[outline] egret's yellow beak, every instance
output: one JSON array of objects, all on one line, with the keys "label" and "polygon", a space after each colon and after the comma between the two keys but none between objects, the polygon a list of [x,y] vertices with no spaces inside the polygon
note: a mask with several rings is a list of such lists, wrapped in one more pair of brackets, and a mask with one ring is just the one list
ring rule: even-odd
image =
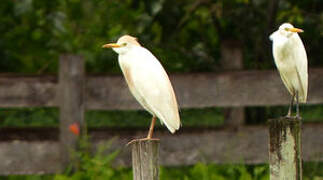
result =
[{"label": "egret's yellow beak", "polygon": [[301,29],[297,28],[289,28],[288,31],[300,33],[305,32]]},{"label": "egret's yellow beak", "polygon": [[108,43],[110,44],[106,44],[101,47],[103,48],[117,48],[121,47],[121,46],[115,43]]}]

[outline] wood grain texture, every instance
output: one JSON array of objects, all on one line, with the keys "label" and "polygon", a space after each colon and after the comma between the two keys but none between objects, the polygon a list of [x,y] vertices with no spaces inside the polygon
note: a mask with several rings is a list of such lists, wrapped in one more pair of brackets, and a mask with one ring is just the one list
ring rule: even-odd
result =
[{"label": "wood grain texture", "polygon": [[43,76],[29,76],[27,75],[21,76],[10,74],[0,74],[0,107],[22,107],[53,106],[57,105],[56,98],[57,78],[53,76],[41,75]]},{"label": "wood grain texture", "polygon": [[60,147],[58,142],[48,141],[37,141],[33,142],[27,141],[13,141],[9,142],[0,142],[0,157],[1,161],[0,166],[0,175],[25,174],[45,174],[57,172],[62,172],[63,168],[61,161],[60,151]]},{"label": "wood grain texture", "polygon": [[[179,104],[180,108],[226,107],[257,106],[280,105],[288,105],[290,97],[279,76],[278,72],[268,70],[266,71],[244,71],[213,73],[192,73],[174,74],[170,76]],[[58,87],[56,78],[51,76],[32,76],[26,77],[7,75],[0,75],[0,107],[16,107],[59,106],[59,95],[55,92]],[[87,76],[85,79],[85,96],[84,101],[86,109],[117,110],[142,109],[130,93],[124,79],[121,75],[105,75],[103,76]],[[319,104],[323,103],[323,69],[311,69],[309,72],[309,91],[308,104]]]},{"label": "wood grain texture", "polygon": [[[226,71],[233,71],[242,70],[243,68],[243,55],[241,43],[239,43],[239,41],[226,40],[221,42],[221,68]],[[234,107],[232,108],[225,108],[223,109],[224,117],[225,118],[224,122],[226,126],[231,126],[238,127],[244,124],[245,122],[245,109],[242,107]]]},{"label": "wood grain texture", "polygon": [[296,117],[289,118],[283,117],[281,118],[273,119],[269,120],[269,153],[270,175],[270,180],[293,179],[298,180],[302,180],[302,173],[301,136],[301,118],[294,118]]},{"label": "wood grain texture", "polygon": [[[153,137],[160,138],[160,164],[166,166],[172,166],[191,165],[198,162],[215,163],[219,164],[224,163],[244,163],[249,164],[268,163],[268,151],[269,135],[267,126],[244,126],[238,129],[232,128],[218,128],[214,129],[196,128],[181,128],[176,134],[172,134],[165,130],[156,129]],[[23,134],[19,134],[19,129],[6,130],[4,135],[0,130],[0,162],[6,162],[0,165],[0,174],[8,174],[9,172],[14,174],[51,173],[57,172],[61,167],[58,136],[58,130],[55,129],[56,135],[51,131],[49,136],[40,128],[33,128]],[[107,151],[108,153],[117,149],[122,150],[115,161],[115,165],[131,166],[131,148],[125,146],[131,139],[146,137],[147,129],[138,130],[101,128],[90,130],[88,134],[92,137],[91,142],[95,145],[94,149],[105,142],[113,139],[112,144]],[[302,134],[303,151],[302,153],[304,161],[323,161],[323,124],[304,124]],[[9,141],[4,137],[10,137]]]},{"label": "wood grain texture", "polygon": [[[278,72],[274,71],[238,71],[236,72],[210,73],[203,73],[175,74],[170,76],[179,104],[180,108],[225,107],[257,106],[280,105],[288,105],[290,97],[279,76]],[[86,92],[86,109],[117,109],[121,110],[132,109],[142,109],[131,95],[122,76],[91,76],[87,78]],[[308,104],[319,104],[323,102],[323,73],[323,69],[312,69],[309,73],[309,91]]]},{"label": "wood grain texture", "polygon": [[131,143],[132,149],[132,158],[133,178],[135,180],[159,180],[159,140],[137,140]]},{"label": "wood grain texture", "polygon": [[58,102],[59,102],[60,116],[59,115],[60,121],[59,125],[60,133],[61,152],[62,160],[63,164],[67,165],[69,162],[71,157],[70,156],[71,151],[76,148],[77,141],[78,135],[72,133],[69,128],[73,123],[80,128],[84,126],[84,81],[85,77],[84,72],[84,65],[83,58],[79,56],[64,55],[60,57],[59,85]]}]

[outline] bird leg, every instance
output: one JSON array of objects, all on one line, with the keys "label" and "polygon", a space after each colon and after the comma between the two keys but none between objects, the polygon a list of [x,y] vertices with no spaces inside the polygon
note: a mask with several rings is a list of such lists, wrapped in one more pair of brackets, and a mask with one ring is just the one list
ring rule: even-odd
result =
[{"label": "bird leg", "polygon": [[296,94],[296,117],[299,118],[300,117],[299,112],[299,95],[297,91]]},{"label": "bird leg", "polygon": [[295,93],[293,93],[290,104],[288,112],[289,113],[285,116],[288,118],[290,118],[292,113],[292,109],[294,101]]},{"label": "bird leg", "polygon": [[147,137],[147,139],[151,139],[153,134],[153,131],[156,119],[156,116],[153,116],[152,119],[149,131]]},{"label": "bird leg", "polygon": [[150,127],[148,134],[146,138],[138,139],[131,140],[131,141],[127,143],[127,146],[131,144],[136,141],[140,141],[151,140],[158,140],[159,142],[159,139],[152,138],[154,126],[155,124],[156,118],[157,117],[153,116]]}]

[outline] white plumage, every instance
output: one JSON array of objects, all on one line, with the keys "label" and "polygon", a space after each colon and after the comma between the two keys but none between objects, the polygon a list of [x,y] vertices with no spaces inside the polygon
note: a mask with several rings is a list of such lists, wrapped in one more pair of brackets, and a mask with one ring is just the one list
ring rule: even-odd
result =
[{"label": "white plumage", "polygon": [[[167,74],[161,64],[153,54],[145,48],[140,45],[135,38],[128,35],[120,37],[116,44],[107,44],[102,47],[111,48],[119,54],[118,58],[120,66],[130,90],[133,95],[140,104],[155,117],[158,117],[173,134],[180,126],[180,119],[175,94]],[[147,138],[151,138],[152,132],[149,132]],[[153,119],[151,131],[154,123],[154,117]]]},{"label": "white plumage", "polygon": [[270,35],[270,38],[273,42],[273,54],[276,66],[280,74],[282,80],[289,92],[292,96],[291,105],[288,112],[287,116],[291,116],[291,107],[293,104],[295,98],[297,102],[297,116],[299,116],[298,102],[302,102],[305,103],[307,99],[308,83],[308,68],[307,57],[305,49],[301,39],[298,34],[298,32],[303,32],[303,30],[294,27],[288,23],[283,23],[279,28],[279,29]]}]

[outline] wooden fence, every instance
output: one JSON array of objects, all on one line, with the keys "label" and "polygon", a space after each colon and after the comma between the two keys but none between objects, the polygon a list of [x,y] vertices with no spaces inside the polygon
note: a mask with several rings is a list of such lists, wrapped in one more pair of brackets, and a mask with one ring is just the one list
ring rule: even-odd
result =
[{"label": "wooden fence", "polygon": [[[131,95],[121,75],[86,76],[84,72],[84,63],[82,58],[78,56],[61,56],[60,61],[59,77],[52,76],[0,75],[0,108],[9,107],[60,107],[60,128],[0,128],[0,174],[33,174],[52,173],[60,171],[65,167],[68,157],[68,149],[74,147],[76,140],[68,130],[68,125],[74,122],[83,123],[85,110],[117,110],[140,109],[139,105]],[[229,126],[218,128],[182,128],[172,136],[165,128],[156,130],[155,136],[161,139],[160,153],[162,165],[187,165],[202,161],[218,163],[262,163],[268,161],[268,130],[266,126],[242,126],[238,128]],[[170,77],[175,89],[181,108],[229,107],[288,105],[289,97],[276,71],[235,71],[235,72],[205,73],[171,74]],[[121,155],[116,161],[117,164],[130,165],[130,149],[124,146],[131,139],[145,136],[147,129],[134,129],[98,128],[89,130],[92,140],[96,145],[109,138],[116,137],[112,145],[112,149],[123,148]],[[323,123],[305,123],[303,133],[303,160],[308,161],[323,161]],[[309,91],[308,104],[323,104],[323,69],[309,69]]]}]

